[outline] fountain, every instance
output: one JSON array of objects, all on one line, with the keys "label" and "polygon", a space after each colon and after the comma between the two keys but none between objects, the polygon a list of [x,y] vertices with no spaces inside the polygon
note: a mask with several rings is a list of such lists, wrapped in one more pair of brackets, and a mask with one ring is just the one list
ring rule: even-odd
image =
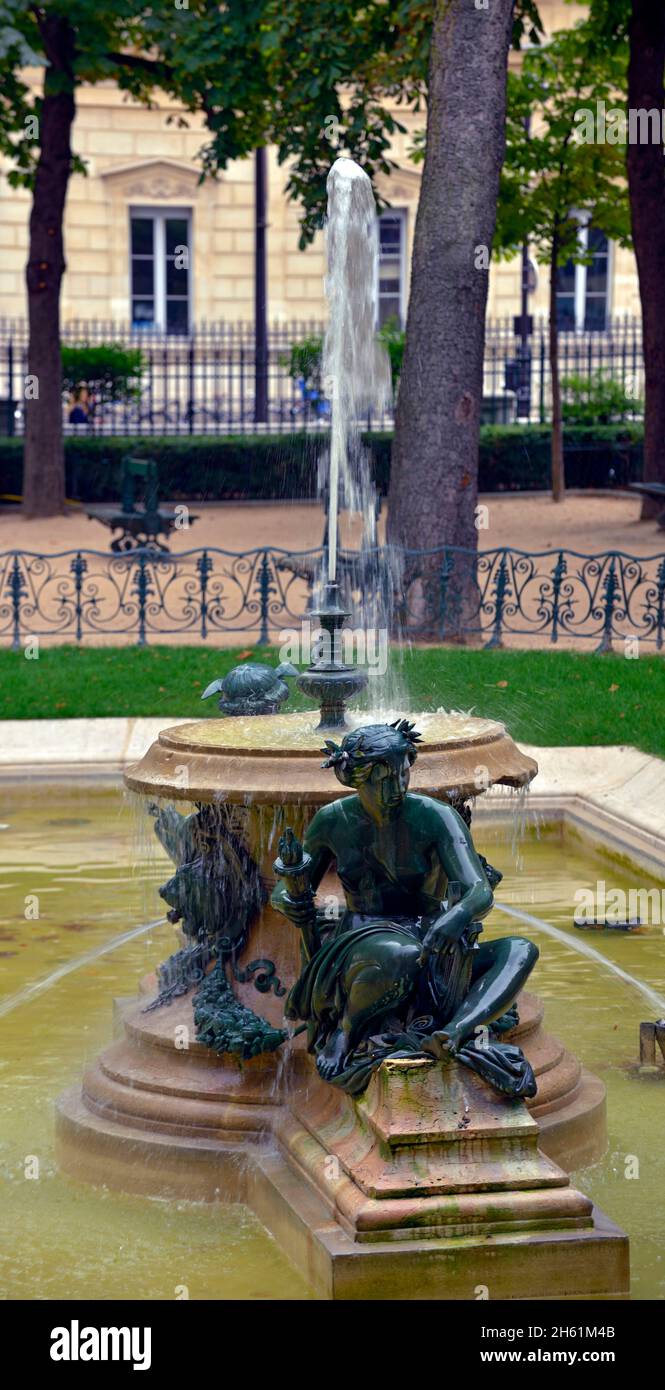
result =
[{"label": "fountain", "polygon": [[[139,1001],[118,1002],[118,1038],[85,1072],[82,1088],[65,1093],[58,1107],[58,1150],[61,1167],[77,1178],[161,1196],[249,1203],[319,1293],[331,1298],[447,1298],[502,1297],[612,1296],[627,1289],[627,1240],[570,1182],[566,1170],[596,1159],[605,1147],[604,1087],[542,1029],[542,1005],[523,988],[538,951],[523,937],[478,942],[500,873],[478,857],[470,835],[471,801],[490,786],[526,787],[538,770],[498,723],[461,714],[420,714],[394,719],[344,709],[366,684],[366,675],[340,659],[340,638],[346,615],[336,583],[338,485],[359,450],[354,434],[358,397],[370,388],[368,334],[373,339],[373,281],[366,268],[374,234],[370,182],[352,161],[337,161],[329,177],[331,330],[327,349],[334,376],[328,560],[320,612],[322,643],[298,686],[320,704],[320,715],[246,712],[168,728],[124,777],[128,787],[146,798],[176,871],[160,891],[181,931],[180,949],[142,983]],[[363,467],[344,486],[348,503]]]}]

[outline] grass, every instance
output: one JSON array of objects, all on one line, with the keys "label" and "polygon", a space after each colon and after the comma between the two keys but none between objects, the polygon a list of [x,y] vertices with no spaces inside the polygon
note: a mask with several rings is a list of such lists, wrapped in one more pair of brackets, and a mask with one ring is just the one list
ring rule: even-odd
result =
[{"label": "grass", "polygon": [[[583,654],[564,651],[488,651],[459,648],[429,648],[410,651],[403,658],[403,674],[411,709],[458,708],[505,721],[515,739],[543,746],[633,744],[644,751],[665,757],[665,661],[663,657]],[[216,713],[216,700],[201,705],[200,693],[211,680],[226,673],[239,659],[242,651],[205,647],[91,648],[63,646],[40,649],[39,659],[27,659],[24,654],[0,650],[0,719],[23,719],[126,716],[199,717]],[[275,652],[242,650],[243,659],[276,661]],[[296,690],[287,706],[292,709],[309,707]]]}]

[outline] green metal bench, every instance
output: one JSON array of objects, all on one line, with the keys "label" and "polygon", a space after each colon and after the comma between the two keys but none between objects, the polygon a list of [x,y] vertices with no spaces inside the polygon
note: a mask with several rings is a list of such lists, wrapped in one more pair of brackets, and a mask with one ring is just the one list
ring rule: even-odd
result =
[{"label": "green metal bench", "polygon": [[[88,517],[108,527],[113,532],[118,531],[122,534],[111,540],[111,551],[118,552],[149,546],[168,552],[168,547],[165,542],[176,525],[177,517],[175,510],[164,510],[159,508],[158,485],[158,466],[154,460],[126,456],[122,463],[121,496],[120,510],[113,504],[103,505],[87,510]],[[188,523],[192,524],[199,517],[189,514]],[[142,492],[142,502],[137,506],[137,491]],[[164,543],[157,540],[160,535],[165,538]]]}]

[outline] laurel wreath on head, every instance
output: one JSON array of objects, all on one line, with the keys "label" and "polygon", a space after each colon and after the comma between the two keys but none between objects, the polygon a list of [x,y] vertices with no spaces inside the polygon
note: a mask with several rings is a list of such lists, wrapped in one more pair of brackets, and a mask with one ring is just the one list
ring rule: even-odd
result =
[{"label": "laurel wreath on head", "polygon": [[410,722],[405,719],[394,721],[394,723],[389,726],[394,729],[399,733],[410,743],[414,745],[418,741],[422,739],[422,735],[415,729],[415,722]]},{"label": "laurel wreath on head", "polygon": [[[349,765],[354,766],[360,766],[369,758],[380,760],[381,751],[371,752],[366,750],[366,741],[363,733],[351,749],[343,747],[349,737],[348,734],[341,746],[329,739],[325,739],[325,746],[321,751],[325,756],[325,760],[322,765],[323,768],[334,768],[345,771]],[[410,746],[414,747],[423,736],[415,729],[415,723],[402,718],[384,727],[401,735]]]},{"label": "laurel wreath on head", "polygon": [[325,747],[320,751],[325,755],[326,759],[321,765],[323,768],[338,767],[344,770],[351,760],[350,754],[340,746],[334,743],[334,741],[325,739]]}]

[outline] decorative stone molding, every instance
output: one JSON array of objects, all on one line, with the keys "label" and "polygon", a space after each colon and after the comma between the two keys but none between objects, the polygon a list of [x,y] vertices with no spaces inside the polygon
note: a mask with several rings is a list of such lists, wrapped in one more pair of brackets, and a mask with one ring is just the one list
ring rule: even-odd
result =
[{"label": "decorative stone molding", "polygon": [[378,174],[375,180],[375,186],[379,194],[383,197],[394,207],[401,205],[411,205],[417,203],[420,194],[421,180],[421,174],[415,169],[398,168],[392,171],[390,175]]},{"label": "decorative stone molding", "polygon": [[167,159],[155,158],[135,161],[127,164],[112,166],[100,172],[100,176],[114,193],[119,193],[127,198],[145,201],[162,200],[168,201],[185,200],[190,201],[197,196],[199,187],[199,170],[186,162]]}]

